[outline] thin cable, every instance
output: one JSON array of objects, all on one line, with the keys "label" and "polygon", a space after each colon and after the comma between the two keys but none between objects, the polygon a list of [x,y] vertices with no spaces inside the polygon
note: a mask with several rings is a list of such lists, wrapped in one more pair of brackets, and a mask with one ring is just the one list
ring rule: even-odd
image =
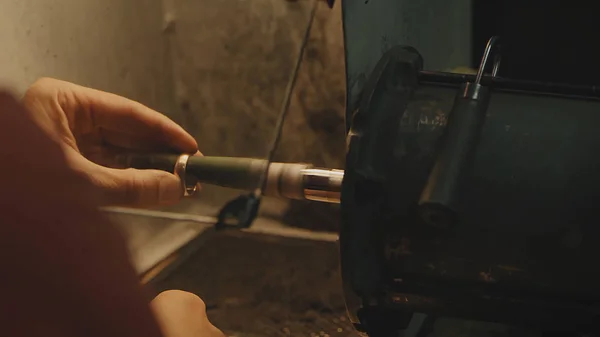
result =
[{"label": "thin cable", "polygon": [[291,96],[294,89],[299,71],[302,61],[304,52],[308,43],[317,8],[318,1],[314,0],[309,19],[300,48],[300,51],[288,83],[286,89],[284,98],[275,128],[275,133],[267,156],[267,160],[259,181],[257,189],[254,193],[258,196],[262,195],[266,186],[266,182],[270,165],[273,159],[281,137],[283,127],[289,108],[291,100]]}]

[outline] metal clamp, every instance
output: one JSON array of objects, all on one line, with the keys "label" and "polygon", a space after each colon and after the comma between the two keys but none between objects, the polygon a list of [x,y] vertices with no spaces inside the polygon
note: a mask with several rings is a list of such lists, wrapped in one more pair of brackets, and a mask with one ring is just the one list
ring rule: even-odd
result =
[{"label": "metal clamp", "polygon": [[180,180],[181,187],[183,192],[183,196],[186,197],[194,195],[198,188],[197,182],[191,183],[188,181],[186,171],[188,160],[191,155],[183,154],[177,158],[174,169],[174,175],[178,177]]}]

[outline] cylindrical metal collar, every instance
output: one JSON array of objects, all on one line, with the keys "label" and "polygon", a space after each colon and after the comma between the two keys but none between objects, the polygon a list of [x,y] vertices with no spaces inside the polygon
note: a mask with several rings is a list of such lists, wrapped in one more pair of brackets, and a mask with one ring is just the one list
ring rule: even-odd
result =
[{"label": "cylindrical metal collar", "polygon": [[303,170],[304,188],[304,195],[307,200],[309,200],[332,203],[340,203],[341,193],[341,188],[344,175],[344,171],[342,170],[321,169],[315,168]]}]

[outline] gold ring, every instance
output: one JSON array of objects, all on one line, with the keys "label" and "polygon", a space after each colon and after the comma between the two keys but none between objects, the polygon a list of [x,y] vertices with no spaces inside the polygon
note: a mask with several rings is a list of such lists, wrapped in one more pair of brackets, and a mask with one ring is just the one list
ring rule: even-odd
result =
[{"label": "gold ring", "polygon": [[197,183],[192,184],[188,184],[186,177],[187,177],[186,172],[187,163],[190,156],[185,154],[179,156],[175,164],[174,170],[173,174],[180,179],[181,187],[183,191],[183,196],[185,197],[192,196],[197,190]]}]

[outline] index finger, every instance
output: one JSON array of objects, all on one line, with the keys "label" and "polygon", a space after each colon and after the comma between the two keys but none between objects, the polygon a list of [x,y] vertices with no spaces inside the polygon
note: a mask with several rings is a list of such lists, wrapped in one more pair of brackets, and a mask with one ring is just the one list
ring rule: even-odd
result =
[{"label": "index finger", "polygon": [[198,145],[194,138],[179,125],[166,116],[139,103],[120,96],[92,89],[82,87],[77,94],[85,104],[83,108],[87,110],[96,127],[102,128],[144,138],[150,137],[169,145],[175,149],[188,153],[195,153],[198,149]]},{"label": "index finger", "polygon": [[55,83],[48,83],[48,85],[58,85],[62,98],[59,102],[70,119],[74,121],[74,127],[84,129],[88,128],[109,130],[112,134],[118,133],[135,138],[151,139],[158,143],[164,144],[174,149],[187,153],[195,153],[199,148],[194,138],[179,125],[166,116],[140,103],[115,94],[89,88],[66,82],[55,80],[49,80]]}]

